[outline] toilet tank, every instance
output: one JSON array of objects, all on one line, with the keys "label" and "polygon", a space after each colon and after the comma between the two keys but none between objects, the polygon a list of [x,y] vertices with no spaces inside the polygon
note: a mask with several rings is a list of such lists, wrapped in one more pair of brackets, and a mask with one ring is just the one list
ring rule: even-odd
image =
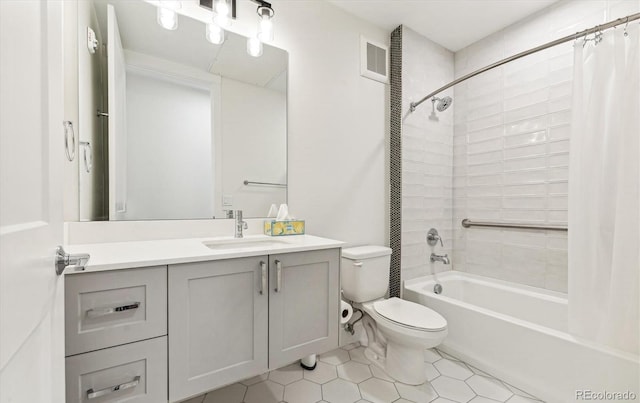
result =
[{"label": "toilet tank", "polygon": [[390,268],[390,260],[392,249],[384,246],[360,246],[362,247],[347,248],[342,250],[341,272],[341,285],[344,297],[345,298],[354,302],[364,302],[373,300],[384,297],[388,289]]}]

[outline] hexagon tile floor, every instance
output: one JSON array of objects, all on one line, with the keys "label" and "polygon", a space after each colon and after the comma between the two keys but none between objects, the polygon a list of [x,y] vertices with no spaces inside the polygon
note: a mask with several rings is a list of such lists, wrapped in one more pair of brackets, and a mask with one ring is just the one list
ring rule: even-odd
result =
[{"label": "hexagon tile floor", "polygon": [[540,400],[444,353],[434,349],[425,351],[425,362],[428,382],[418,386],[412,386],[396,382],[368,360],[364,355],[364,348],[355,343],[327,353],[320,356],[316,369],[312,371],[303,370],[298,363],[228,386],[188,400],[182,403],[377,403],[494,403],[498,402],[515,403],[540,403]]}]

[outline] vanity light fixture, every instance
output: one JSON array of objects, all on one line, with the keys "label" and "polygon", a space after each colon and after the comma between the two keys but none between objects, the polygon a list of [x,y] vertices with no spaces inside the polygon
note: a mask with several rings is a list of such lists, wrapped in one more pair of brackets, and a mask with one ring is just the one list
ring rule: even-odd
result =
[{"label": "vanity light fixture", "polygon": [[247,50],[248,54],[254,57],[260,57],[263,52],[263,42],[269,42],[273,40],[273,27],[272,18],[274,14],[274,11],[270,3],[262,0],[250,0],[258,4],[257,13],[259,17],[258,31],[256,36],[248,38],[247,43]]},{"label": "vanity light fixture", "polygon": [[[232,19],[236,19],[236,0],[199,0],[200,6],[213,11],[213,18],[212,23],[207,24],[206,31],[206,37],[209,42],[216,44],[222,44],[224,41],[224,29],[231,25]],[[258,5],[257,12],[259,18],[257,34],[247,39],[247,50],[248,54],[254,57],[260,57],[263,53],[263,43],[271,42],[274,37],[272,20],[274,13],[271,3],[263,0],[250,0]]]},{"label": "vanity light fixture", "polygon": [[235,6],[236,5],[229,0],[214,0],[213,4],[213,8],[215,12],[215,15],[213,20],[215,24],[222,28],[226,28],[230,26],[232,21],[231,18],[233,15],[235,18],[235,13],[231,13]]},{"label": "vanity light fixture", "polygon": [[270,4],[263,1],[259,1],[258,4],[257,12],[259,16],[259,20],[257,38],[261,41],[267,43],[273,41],[274,36],[273,31],[273,24],[272,19],[274,15],[274,11]]},{"label": "vanity light fixture", "polygon": [[159,25],[168,30],[176,30],[178,26],[178,15],[176,11],[181,8],[181,2],[173,0],[158,0],[157,17],[157,21]]}]

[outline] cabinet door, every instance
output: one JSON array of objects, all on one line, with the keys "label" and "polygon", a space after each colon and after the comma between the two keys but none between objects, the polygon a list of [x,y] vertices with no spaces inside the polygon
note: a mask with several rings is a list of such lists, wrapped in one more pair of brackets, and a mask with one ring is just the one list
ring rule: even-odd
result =
[{"label": "cabinet door", "polygon": [[264,256],[169,266],[169,395],[172,402],[193,396],[226,384],[265,372],[267,368],[268,341],[268,285],[262,290],[262,269],[267,274],[268,258]]},{"label": "cabinet door", "polygon": [[338,347],[339,312],[339,249],[282,254],[270,256],[269,347],[269,367],[273,370],[310,354],[325,352]]}]

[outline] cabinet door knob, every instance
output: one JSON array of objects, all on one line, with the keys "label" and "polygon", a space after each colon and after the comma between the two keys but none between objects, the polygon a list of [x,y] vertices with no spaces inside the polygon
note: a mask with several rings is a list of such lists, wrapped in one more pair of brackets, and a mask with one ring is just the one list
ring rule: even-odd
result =
[{"label": "cabinet door knob", "polygon": [[282,289],[282,265],[281,261],[277,260],[275,260],[276,268],[276,283],[275,292],[280,292]]},{"label": "cabinet door knob", "polygon": [[261,270],[261,283],[260,294],[263,294],[265,289],[267,288],[267,265],[268,264],[263,261],[260,262]]}]

